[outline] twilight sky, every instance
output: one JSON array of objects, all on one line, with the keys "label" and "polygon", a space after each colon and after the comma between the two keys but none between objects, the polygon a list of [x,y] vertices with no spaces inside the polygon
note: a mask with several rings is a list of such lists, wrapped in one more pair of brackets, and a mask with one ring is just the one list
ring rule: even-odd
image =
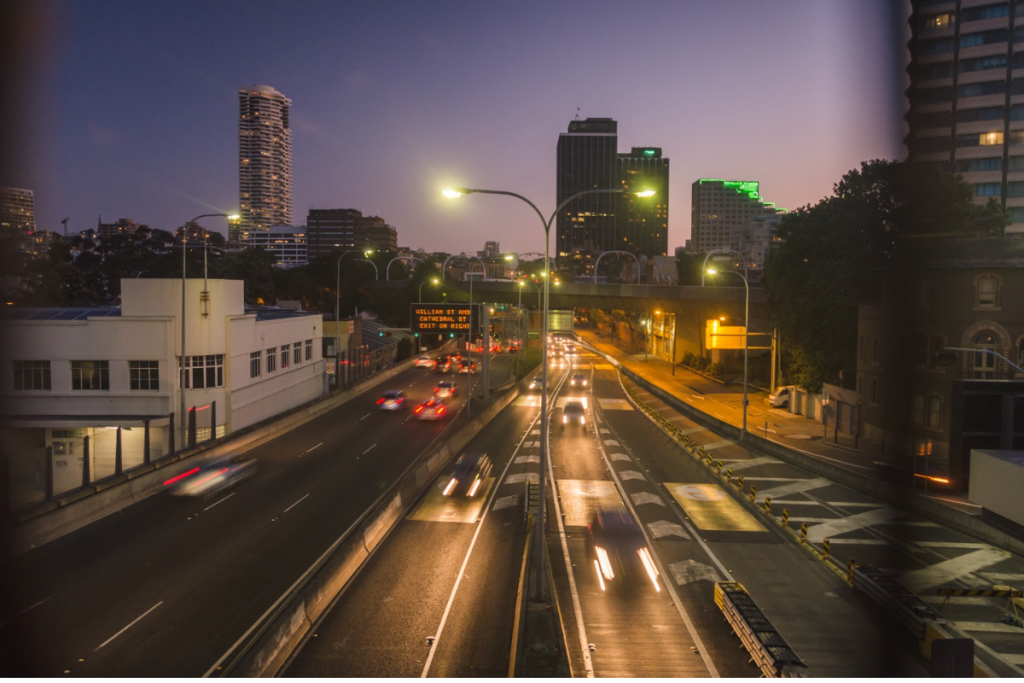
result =
[{"label": "twilight sky", "polygon": [[[26,163],[5,173],[2,183],[35,190],[38,228],[57,230],[66,215],[72,232],[124,217],[169,230],[205,210],[234,211],[238,204],[237,89],[255,83],[269,84],[292,99],[294,221],[303,224],[308,209],[342,207],[379,215],[398,228],[399,245],[431,250],[474,251],[496,238],[504,251],[538,251],[544,247],[539,222],[526,206],[511,199],[479,195],[446,201],[438,191],[449,184],[520,192],[546,212],[554,209],[556,141],[574,115],[615,118],[619,123],[619,147],[660,146],[671,160],[669,254],[690,236],[690,183],[702,177],[761,181],[761,196],[789,209],[818,201],[846,171],[869,159],[902,157],[902,54],[887,0],[568,2],[456,2],[86,1],[54,0],[38,9],[36,33],[24,45],[28,125],[22,144]],[[224,231],[223,223],[211,218],[206,226]]]}]

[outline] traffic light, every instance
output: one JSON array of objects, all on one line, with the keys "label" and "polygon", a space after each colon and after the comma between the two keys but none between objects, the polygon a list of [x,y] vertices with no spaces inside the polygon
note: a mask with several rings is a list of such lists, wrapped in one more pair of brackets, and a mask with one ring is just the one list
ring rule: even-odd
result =
[{"label": "traffic light", "polygon": [[388,337],[392,336],[392,331],[383,330],[378,332],[380,338],[381,337]]},{"label": "traffic light", "polygon": [[414,333],[414,337],[417,338],[420,336],[419,333]]}]

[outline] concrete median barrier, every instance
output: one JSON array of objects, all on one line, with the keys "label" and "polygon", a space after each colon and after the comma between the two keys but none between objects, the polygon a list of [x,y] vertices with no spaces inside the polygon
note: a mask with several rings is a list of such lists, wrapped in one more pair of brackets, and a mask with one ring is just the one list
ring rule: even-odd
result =
[{"label": "concrete median barrier", "polygon": [[304,597],[300,594],[295,596],[288,604],[281,616],[265,634],[264,646],[257,650],[246,664],[235,671],[234,675],[245,677],[259,677],[265,675],[265,672],[279,669],[286,659],[310,628],[310,622],[307,616]]},{"label": "concrete median barrier", "polygon": [[329,557],[322,570],[315,575],[303,591],[306,613],[310,623],[315,623],[333,599],[342,589],[369,556],[362,538],[353,538],[345,542]]},{"label": "concrete median barrier", "polygon": [[391,502],[374,517],[372,521],[367,524],[363,532],[364,545],[368,553],[372,553],[382,539],[401,517],[404,511],[401,495],[395,495]]}]

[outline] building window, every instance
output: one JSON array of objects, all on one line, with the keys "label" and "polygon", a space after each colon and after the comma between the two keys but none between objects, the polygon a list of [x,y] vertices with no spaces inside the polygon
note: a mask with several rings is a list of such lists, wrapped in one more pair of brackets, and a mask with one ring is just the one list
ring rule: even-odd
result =
[{"label": "building window", "polygon": [[981,197],[986,196],[1001,196],[1001,183],[980,183],[974,185],[975,191],[975,196]]},{"label": "building window", "polygon": [[313,347],[312,340],[305,340],[305,360],[309,361],[312,360]]},{"label": "building window", "polygon": [[1002,169],[1002,157],[990,157],[984,158],[957,160],[954,167],[955,171],[960,173],[986,171],[997,171]]},{"label": "building window", "polygon": [[301,363],[302,359],[301,357],[302,353],[301,342],[297,342],[292,345],[293,347],[293,364],[297,365]]},{"label": "building window", "polygon": [[861,361],[865,361],[864,341],[864,337],[860,337],[858,345],[858,356]]},{"label": "building window", "polygon": [[50,361],[13,361],[13,378],[14,390],[51,390],[51,380]]},{"label": "building window", "polygon": [[257,378],[261,376],[262,372],[262,352],[260,351],[250,352],[250,378]]},{"label": "building window", "polygon": [[[1005,94],[1006,90],[1006,81],[1002,80],[996,81],[988,81],[980,83],[976,83],[960,85],[957,90],[959,97],[969,97],[999,94]],[[952,98],[950,97],[939,99],[939,94],[935,94],[935,101],[944,101]],[[935,90],[940,91],[945,90],[942,88],[936,88]]]},{"label": "building window", "polygon": [[962,22],[966,22],[1005,17],[1010,13],[1009,3],[1002,3],[970,8],[962,10],[960,17]]},{"label": "building window", "polygon": [[933,336],[930,338],[929,355],[929,365],[933,365],[938,359],[939,354],[945,349],[945,339],[941,336]]},{"label": "building window", "polygon": [[289,355],[290,345],[285,344],[280,347],[280,365],[282,369],[288,368],[289,363]]},{"label": "building window", "polygon": [[927,415],[927,426],[930,428],[937,429],[941,428],[942,422],[942,400],[937,396],[933,396],[929,399]]},{"label": "building window", "polygon": [[129,368],[130,390],[137,391],[155,391],[159,390],[159,361],[129,361]]},{"label": "building window", "polygon": [[923,30],[937,30],[947,28],[955,21],[952,13],[947,12],[939,14],[924,16],[921,20],[921,26]]},{"label": "building window", "polygon": [[919,393],[915,393],[911,395],[911,403],[910,407],[911,417],[911,421],[914,426],[924,426],[925,422],[925,398],[923,394]]},{"label": "building window", "polygon": [[[956,136],[956,147],[982,146],[1003,145],[1004,136],[1002,132],[993,131],[984,133],[961,134]],[[1016,143],[1011,139],[1011,144],[1023,144],[1020,142]],[[1011,138],[1015,134],[1011,133]]]},{"label": "building window", "polygon": [[201,389],[222,387],[224,383],[223,378],[223,353],[222,354],[208,355],[189,356],[184,359],[185,364],[182,373],[182,386],[186,389]]},{"label": "building window", "polygon": [[[995,356],[988,353],[978,352],[973,354],[973,379],[995,379]],[[997,341],[994,335],[990,332],[982,332],[974,338],[974,347],[981,349],[995,350]]]},{"label": "building window", "polygon": [[[964,48],[1004,42],[1008,40],[1008,29],[997,29],[976,33],[961,35],[960,40],[960,47]],[[928,42],[933,44],[931,54],[941,54],[944,41],[951,39],[939,39]]]},{"label": "building window", "polygon": [[71,361],[72,390],[87,390],[98,391],[109,390],[109,361]]},{"label": "building window", "polygon": [[995,55],[961,60],[959,64],[959,73],[972,72],[1000,68],[1005,68],[1007,65],[1007,59],[1005,55]]},{"label": "building window", "polygon": [[276,371],[276,348],[271,348],[266,350],[266,372],[271,373]]},{"label": "building window", "polygon": [[991,275],[983,275],[975,279],[975,308],[997,308],[999,305],[1000,293],[1000,282],[998,277]]},{"label": "building window", "polygon": [[[962,109],[957,112],[957,121],[963,123],[990,120],[999,120],[1005,118],[1005,108],[1001,106],[996,106],[992,107],[988,107],[969,109]],[[942,121],[941,114],[945,114],[947,122],[949,118],[949,113],[939,113],[930,115],[936,117],[936,121]],[[1011,115],[1015,114],[1016,106],[1011,110]],[[938,122],[933,125],[949,125],[947,124]]]}]

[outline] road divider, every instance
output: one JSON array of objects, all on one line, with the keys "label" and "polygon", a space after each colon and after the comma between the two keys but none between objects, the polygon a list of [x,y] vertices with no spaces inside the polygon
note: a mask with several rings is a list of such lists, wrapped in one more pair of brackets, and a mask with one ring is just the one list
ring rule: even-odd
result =
[{"label": "road divider", "polygon": [[766,677],[785,678],[807,676],[807,667],[788,644],[749,595],[744,587],[739,582],[715,582],[714,600],[750,655],[753,661]]},{"label": "road divider", "polygon": [[272,677],[279,674],[308,633],[403,516],[411,511],[443,466],[519,395],[517,386],[499,398],[440,445],[431,444],[375,502],[299,579],[251,629],[207,672],[208,676]]}]

